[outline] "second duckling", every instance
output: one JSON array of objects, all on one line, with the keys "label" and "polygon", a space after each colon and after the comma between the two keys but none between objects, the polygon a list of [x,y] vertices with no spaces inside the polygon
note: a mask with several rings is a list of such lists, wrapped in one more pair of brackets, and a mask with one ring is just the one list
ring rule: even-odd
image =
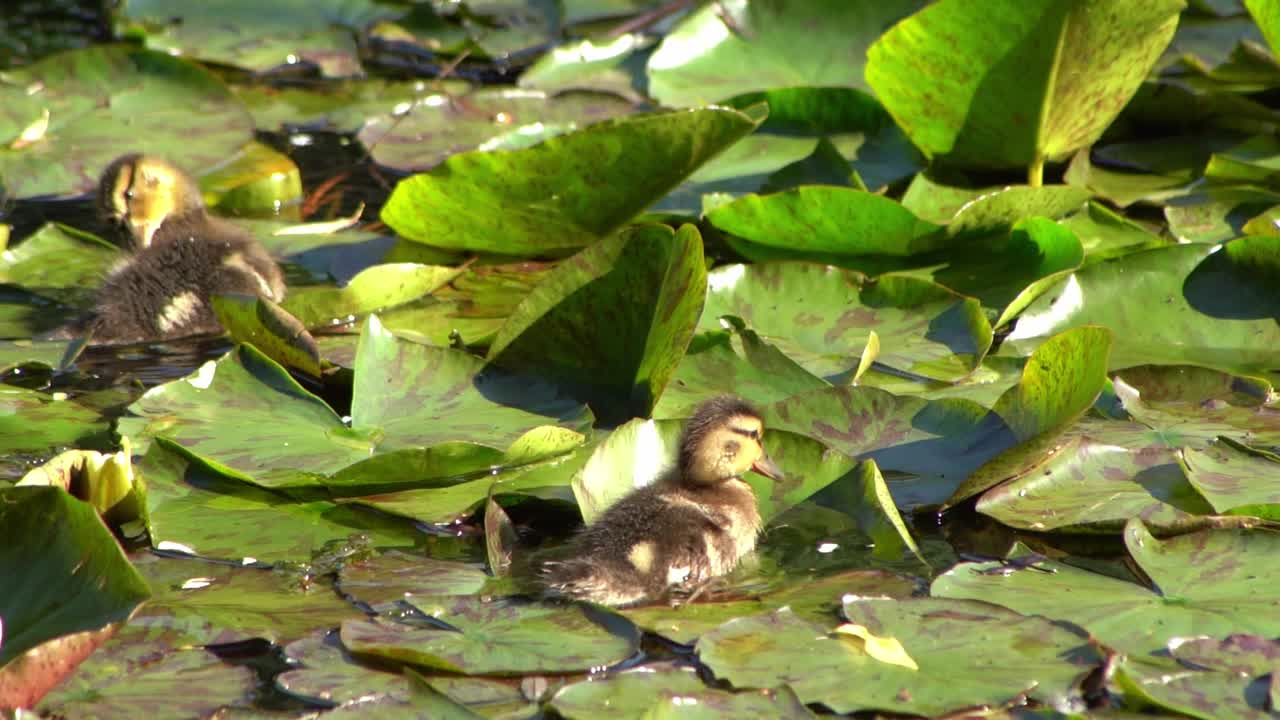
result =
[{"label": "second duckling", "polygon": [[118,158],[102,173],[97,201],[110,218],[127,229],[135,251],[110,271],[96,295],[92,314],[70,325],[73,332],[92,331],[95,343],[129,343],[222,332],[210,303],[211,295],[233,293],[255,295],[280,302],[286,290],[282,271],[257,240],[236,225],[208,214],[195,181],[172,164],[155,156],[132,154]]},{"label": "second duckling", "polygon": [[677,466],[653,483],[629,493],[575,537],[564,560],[546,562],[542,577],[551,594],[614,606],[627,605],[661,598],[674,590],[696,590],[712,578],[731,572],[743,557],[754,549],[761,522],[753,490],[740,476],[750,469],[779,481],[783,474],[763,449],[764,424],[759,413],[740,399],[724,396],[705,402],[695,411],[680,439]]}]

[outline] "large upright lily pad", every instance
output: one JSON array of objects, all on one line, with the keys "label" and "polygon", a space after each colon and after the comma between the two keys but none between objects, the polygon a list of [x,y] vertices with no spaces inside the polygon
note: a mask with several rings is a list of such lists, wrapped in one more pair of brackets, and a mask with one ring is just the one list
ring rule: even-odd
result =
[{"label": "large upright lily pad", "polygon": [[526,255],[542,254],[586,246],[604,237],[670,191],[698,167],[753,130],[760,121],[738,111],[721,108],[633,116],[599,123],[522,150],[465,153],[454,156],[431,171],[400,182],[383,210],[382,219],[404,237],[438,247]]},{"label": "large upright lily pad", "polygon": [[[59,54],[7,74],[0,88],[0,168],[8,194],[18,197],[79,194],[94,189],[102,170],[118,155],[129,151],[160,154],[189,172],[207,169],[235,153],[252,138],[253,124],[249,115],[215,76],[189,61],[163,53],[122,46],[101,46]],[[48,126],[38,139],[15,149],[10,142],[47,111]]]},{"label": "large upright lily pad", "polygon": [[977,4],[962,0],[941,0],[900,23],[877,40],[868,51],[867,82],[910,137],[927,155],[958,164],[997,167],[1039,165],[1047,158],[1059,158],[1096,140],[1133,94],[1172,37],[1183,2],[1179,0],[1002,0]]},{"label": "large upright lily pad", "polygon": [[684,225],[677,233],[664,226],[638,226],[583,251],[552,270],[515,310],[490,345],[489,358],[500,365],[532,371],[577,390],[602,416],[617,419],[648,415],[687,348],[701,312],[707,283],[701,238],[694,226]]}]

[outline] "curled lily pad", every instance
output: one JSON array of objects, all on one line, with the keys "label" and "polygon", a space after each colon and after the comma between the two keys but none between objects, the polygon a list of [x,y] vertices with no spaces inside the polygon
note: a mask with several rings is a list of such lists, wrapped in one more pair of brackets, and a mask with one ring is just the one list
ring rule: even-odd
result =
[{"label": "curled lily pad", "polygon": [[315,328],[330,324],[345,323],[372,312],[404,304],[422,298],[458,277],[462,271],[456,268],[408,263],[377,264],[363,269],[340,288],[321,286],[304,287],[292,291],[282,305],[292,313],[307,327]]},{"label": "curled lily pad", "polygon": [[472,597],[454,597],[419,608],[457,629],[419,628],[376,621],[349,621],[343,624],[341,634],[343,645],[352,652],[444,671],[481,675],[513,675],[535,673],[582,671],[621,662],[634,652],[638,639],[630,625],[614,616],[600,618],[616,627],[608,630],[592,618],[602,613],[582,605],[553,606],[524,603],[512,600],[488,600]]},{"label": "curled lily pad", "polygon": [[321,368],[318,345],[304,325],[278,305],[260,296],[226,295],[213,297],[211,303],[220,323],[237,342],[251,343],[282,365],[295,368],[313,377],[320,377]]},{"label": "curled lily pad", "polygon": [[432,171],[400,182],[383,210],[382,219],[404,237],[438,247],[526,255],[559,252],[588,245],[608,235],[671,190],[699,166],[753,130],[760,121],[735,110],[708,108],[699,110],[635,116],[604,122],[549,140],[535,147],[507,152],[473,152],[456,155]]},{"label": "curled lily pad", "polygon": [[50,116],[49,128],[41,139],[18,149],[0,148],[0,176],[5,177],[7,192],[16,197],[78,194],[95,189],[101,171],[119,154],[130,151],[161,155],[187,171],[203,170],[236,153],[252,136],[252,119],[215,75],[186,60],[163,53],[116,44],[65,52],[8,73],[0,91],[0,106],[5,106],[7,119],[26,113],[29,119],[46,110]]},{"label": "curled lily pad", "polygon": [[[132,566],[93,508],[57,487],[11,487],[0,490],[0,572],[12,583],[0,599],[0,618],[3,623],[0,656],[0,707],[29,707],[71,670],[111,633],[102,629],[125,621],[151,595],[144,580]],[[40,548],[42,562],[30,563],[29,548]],[[80,638],[75,642],[51,645],[68,636]]]}]

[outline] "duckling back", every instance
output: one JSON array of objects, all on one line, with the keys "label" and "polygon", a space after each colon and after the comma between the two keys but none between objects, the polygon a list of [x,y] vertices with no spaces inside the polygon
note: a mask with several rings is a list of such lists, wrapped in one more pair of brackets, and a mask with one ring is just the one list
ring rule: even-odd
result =
[{"label": "duckling back", "polygon": [[77,324],[81,331],[92,330],[95,343],[126,343],[222,332],[210,302],[212,295],[237,293],[264,297],[279,302],[285,295],[283,273],[258,242],[240,228],[202,213],[168,219],[160,226],[148,246],[122,261],[110,272],[97,293],[92,313]]}]

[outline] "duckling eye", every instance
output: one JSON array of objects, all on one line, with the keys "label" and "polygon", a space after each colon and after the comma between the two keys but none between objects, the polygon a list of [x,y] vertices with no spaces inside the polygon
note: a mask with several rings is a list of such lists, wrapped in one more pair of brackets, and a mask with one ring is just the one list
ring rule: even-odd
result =
[{"label": "duckling eye", "polygon": [[123,195],[125,199],[130,200],[134,199],[134,193],[132,189],[126,189]]}]

